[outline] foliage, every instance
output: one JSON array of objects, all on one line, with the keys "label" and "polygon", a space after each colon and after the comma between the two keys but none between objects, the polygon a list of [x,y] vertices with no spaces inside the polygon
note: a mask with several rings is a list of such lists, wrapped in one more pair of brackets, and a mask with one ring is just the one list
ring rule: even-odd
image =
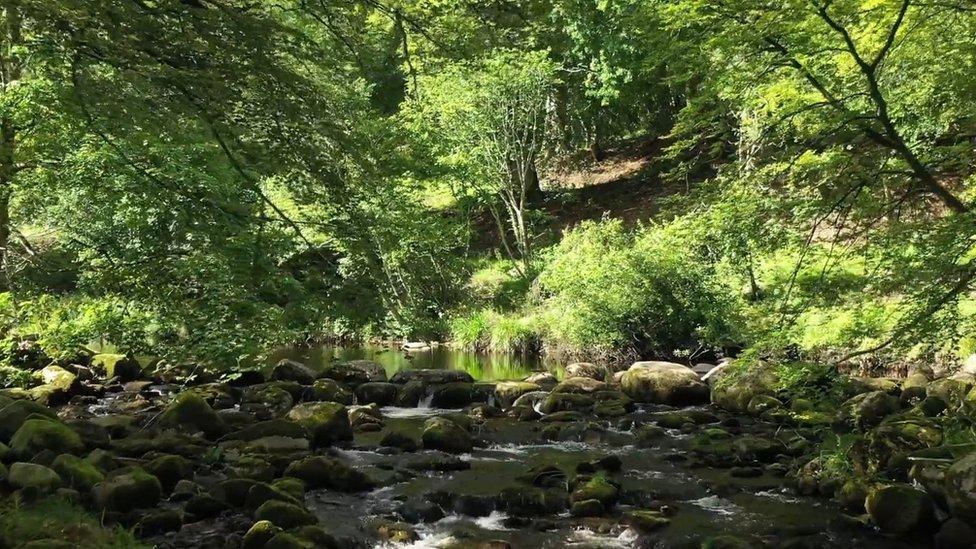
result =
[{"label": "foliage", "polygon": [[114,531],[103,528],[95,517],[87,513],[84,509],[62,500],[49,498],[30,504],[24,504],[12,497],[0,504],[0,536],[5,546],[13,547],[37,540],[48,540],[55,539],[60,542],[68,542],[80,548],[101,549],[137,549],[145,546],[137,541],[131,532],[123,530]]}]

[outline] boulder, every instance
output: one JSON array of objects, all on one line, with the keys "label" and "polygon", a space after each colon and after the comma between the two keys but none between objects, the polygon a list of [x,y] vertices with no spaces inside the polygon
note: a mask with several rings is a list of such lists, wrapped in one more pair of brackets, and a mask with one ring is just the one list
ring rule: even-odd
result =
[{"label": "boulder", "polygon": [[593,500],[599,501],[603,505],[604,509],[608,509],[613,506],[617,499],[619,494],[619,487],[617,486],[604,476],[598,475],[580,482],[577,478],[577,485],[572,492],[570,498],[571,502],[575,503],[580,501]]},{"label": "boulder", "polygon": [[747,405],[747,413],[754,415],[760,415],[768,411],[783,408],[783,402],[776,398],[769,395],[759,394],[752,398]]},{"label": "boulder", "polygon": [[155,507],[162,497],[162,487],[159,479],[141,469],[134,469],[127,473],[119,474],[108,478],[94,487],[92,493],[97,508],[109,511],[127,512],[132,509]]},{"label": "boulder", "polygon": [[748,367],[732,364],[721,366],[710,372],[708,381],[711,386],[711,400],[714,405],[729,411],[743,413],[747,412],[747,406],[754,397],[761,394],[775,395],[778,382],[778,376],[773,366],[765,363],[759,363]]},{"label": "boulder", "polygon": [[527,393],[540,390],[540,386],[536,383],[512,381],[499,382],[495,385],[494,396],[496,401],[501,408],[509,409],[519,397]]},{"label": "boulder", "polygon": [[[295,396],[280,382],[271,382],[250,387],[244,392],[240,409],[252,415],[259,420],[267,420],[283,417],[294,404]],[[299,393],[302,390],[299,385]]]},{"label": "boulder", "polygon": [[627,523],[635,530],[641,533],[646,534],[667,526],[671,522],[668,518],[662,515],[659,511],[649,510],[637,510],[628,512],[625,516]]},{"label": "boulder", "polygon": [[313,456],[294,462],[285,469],[285,476],[293,477],[302,480],[311,489],[326,488],[346,492],[359,492],[371,490],[374,486],[373,482],[363,473],[354,469],[335,459],[319,456]]},{"label": "boulder", "polygon": [[34,373],[34,377],[42,382],[43,391],[38,386],[31,390],[31,398],[45,405],[54,405],[67,402],[71,396],[78,393],[82,387],[77,375],[57,365],[52,364]]},{"label": "boulder", "polygon": [[91,360],[91,366],[93,370],[107,378],[117,377],[122,382],[137,380],[142,375],[142,368],[138,361],[132,357],[121,354],[102,353],[94,355]]},{"label": "boulder", "polygon": [[318,377],[331,379],[351,385],[357,385],[368,382],[382,382],[387,380],[387,375],[383,366],[376,362],[368,360],[350,360],[352,361],[335,362],[328,365],[321,371]]},{"label": "boulder", "polygon": [[13,487],[17,489],[32,490],[41,494],[52,493],[63,485],[60,476],[53,470],[40,464],[21,462],[17,462],[10,466],[7,478],[7,482]]},{"label": "boulder", "polygon": [[425,422],[422,436],[423,448],[438,450],[456,454],[469,453],[473,447],[473,441],[471,436],[468,432],[453,421],[439,417],[429,419]]},{"label": "boulder", "polygon": [[621,387],[624,393],[636,402],[678,405],[700,404],[708,401],[708,389],[691,369],[680,364],[665,362],[636,362],[621,377]]},{"label": "boulder", "polygon": [[934,545],[935,549],[972,549],[976,544],[976,531],[970,526],[963,521],[952,517],[943,524],[934,538]]},{"label": "boulder", "polygon": [[946,498],[950,509],[955,516],[969,522],[971,524],[976,524],[976,452],[972,452],[952,464],[945,473],[945,484]]},{"label": "boulder", "polygon": [[199,394],[185,392],[176,396],[161,414],[158,421],[161,427],[193,432],[199,431],[210,437],[217,437],[225,432],[225,425],[218,415]]},{"label": "boulder", "polygon": [[282,530],[269,520],[259,520],[252,525],[248,531],[244,534],[241,545],[241,549],[263,549],[270,540]]},{"label": "boulder", "polygon": [[154,509],[143,515],[135,525],[134,530],[139,536],[144,537],[163,535],[169,532],[175,532],[181,529],[183,522],[182,516],[179,511],[171,509]]},{"label": "boulder", "polygon": [[317,519],[310,513],[298,505],[276,500],[269,500],[258,508],[254,513],[254,518],[258,521],[267,521],[275,526],[286,529],[290,529],[306,525],[313,525],[317,523]]},{"label": "boulder", "polygon": [[245,478],[265,482],[271,482],[277,474],[277,468],[265,459],[251,455],[244,455],[228,464],[228,475],[237,478]]},{"label": "boulder", "polygon": [[556,377],[550,372],[534,372],[523,379],[524,382],[533,383],[542,386],[554,386],[558,381]]},{"label": "boulder", "polygon": [[936,526],[935,511],[931,498],[924,492],[918,490],[908,485],[890,485],[874,490],[868,495],[865,506],[872,521],[883,532],[891,534],[904,535],[912,533],[930,531]]},{"label": "boulder", "polygon": [[313,402],[299,404],[293,407],[287,414],[287,418],[303,427],[309,435],[313,447],[322,447],[329,446],[341,441],[351,440],[353,436],[346,407],[341,404],[333,402]]},{"label": "boulder", "polygon": [[82,458],[69,454],[61,454],[52,462],[51,467],[60,477],[63,485],[81,492],[88,492],[97,484],[103,481],[105,477],[103,473],[94,465],[90,462]]},{"label": "boulder", "polygon": [[970,377],[960,376],[939,379],[932,381],[926,385],[926,396],[933,397],[938,397],[948,404],[951,409],[957,408],[964,398],[974,385],[973,381]]},{"label": "boulder", "polygon": [[401,384],[405,384],[414,381],[420,381],[426,384],[469,383],[475,383],[473,377],[467,372],[460,370],[434,369],[403,369],[395,373],[390,380],[392,383]]},{"label": "boulder", "polygon": [[192,462],[185,457],[174,455],[161,455],[146,463],[144,467],[147,472],[157,477],[165,493],[169,494],[180,480],[191,480],[194,474],[194,467]]},{"label": "boulder", "polygon": [[559,412],[587,412],[592,409],[594,402],[594,398],[588,394],[568,393],[562,393],[553,391],[542,402],[539,407],[539,411],[544,414],[551,414]]},{"label": "boulder", "polygon": [[274,367],[271,374],[270,379],[276,381],[293,381],[303,385],[311,385],[317,376],[314,371],[301,363],[290,359],[282,359]]},{"label": "boulder", "polygon": [[587,377],[570,377],[559,383],[553,388],[552,393],[589,394],[607,389],[607,384],[601,381]]},{"label": "boulder", "polygon": [[399,407],[416,407],[428,397],[428,387],[425,382],[418,380],[411,380],[399,386],[393,405]]},{"label": "boulder", "polygon": [[565,374],[566,378],[580,377],[593,379],[599,381],[606,381],[610,377],[608,369],[606,367],[586,362],[568,364],[565,369]]},{"label": "boulder", "polygon": [[292,438],[304,438],[308,436],[305,428],[293,421],[285,419],[274,419],[256,423],[231,433],[223,437],[221,441],[237,440],[242,441],[251,441],[262,438],[272,436],[276,436]]},{"label": "boulder", "polygon": [[470,404],[473,397],[473,384],[469,382],[451,382],[442,384],[434,385],[430,388],[431,394],[431,406],[437,408],[459,409]]},{"label": "boulder", "polygon": [[352,392],[349,388],[337,381],[326,378],[321,378],[314,381],[311,386],[304,391],[303,398],[310,401],[326,401],[335,402],[346,405],[351,405],[354,401],[354,397]]},{"label": "boulder", "polygon": [[26,458],[31,457],[40,452],[47,451],[58,453],[78,453],[84,449],[84,444],[80,436],[72,429],[59,421],[42,416],[26,419],[10,440],[10,448],[17,454]]},{"label": "boulder", "polygon": [[187,389],[187,392],[191,392],[199,395],[206,401],[208,405],[217,410],[233,408],[238,402],[241,396],[241,390],[224,383],[207,383]]},{"label": "boulder", "polygon": [[900,405],[899,399],[883,391],[872,391],[855,396],[841,404],[836,416],[836,422],[840,425],[852,426],[858,429],[867,429],[877,425],[887,416],[899,411]]},{"label": "boulder", "polygon": [[186,503],[184,507],[188,520],[193,522],[214,517],[226,510],[230,508],[226,503],[213,497],[208,494],[198,494],[191,497]]},{"label": "boulder", "polygon": [[633,401],[620,391],[599,391],[592,395],[594,399],[593,413],[599,417],[604,418],[610,418],[622,416],[633,411],[634,407]]},{"label": "boulder", "polygon": [[355,390],[356,402],[360,404],[375,404],[379,406],[387,406],[392,405],[396,397],[398,386],[388,382],[366,382],[359,385]]},{"label": "boulder", "polygon": [[378,431],[382,429],[383,421],[382,415],[376,404],[371,404],[364,406],[353,406],[349,407],[348,412],[349,421],[353,431],[372,432]]},{"label": "boulder", "polygon": [[0,408],[0,442],[8,442],[13,435],[21,426],[28,417],[35,414],[39,416],[55,419],[56,415],[50,408],[28,400],[13,400]]},{"label": "boulder", "polygon": [[385,433],[380,442],[381,447],[397,448],[405,452],[415,452],[419,447],[418,443],[412,438],[404,434],[397,431],[390,431]]}]

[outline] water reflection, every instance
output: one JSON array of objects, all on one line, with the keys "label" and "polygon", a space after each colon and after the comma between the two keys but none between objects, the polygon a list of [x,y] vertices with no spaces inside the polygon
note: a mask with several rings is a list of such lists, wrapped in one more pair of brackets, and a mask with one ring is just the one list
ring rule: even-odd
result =
[{"label": "water reflection", "polygon": [[364,359],[376,361],[383,366],[389,377],[401,369],[449,369],[467,371],[474,379],[482,381],[509,380],[522,379],[533,371],[546,370],[556,372],[560,366],[554,361],[549,361],[537,356],[514,353],[479,353],[440,346],[418,350],[407,351],[391,346],[369,344],[360,346],[342,346],[326,345],[314,347],[295,347],[282,349],[270,356],[272,364],[286,357],[302,362],[316,370],[333,361]]}]

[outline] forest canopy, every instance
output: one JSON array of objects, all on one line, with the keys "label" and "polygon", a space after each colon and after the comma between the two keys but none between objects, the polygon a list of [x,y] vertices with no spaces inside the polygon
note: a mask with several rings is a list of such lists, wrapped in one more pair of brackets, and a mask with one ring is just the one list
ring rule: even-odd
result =
[{"label": "forest canopy", "polygon": [[961,0],[793,0],[770,4],[733,0],[332,1],[328,0],[4,0],[0,73],[0,276],[5,362],[14,365],[27,346],[64,360],[108,346],[124,352],[233,369],[261,361],[274,347],[302,341],[375,338],[449,341],[481,349],[521,349],[578,356],[675,358],[753,350],[848,358],[966,356],[976,350],[974,159],[976,152],[976,8]]}]

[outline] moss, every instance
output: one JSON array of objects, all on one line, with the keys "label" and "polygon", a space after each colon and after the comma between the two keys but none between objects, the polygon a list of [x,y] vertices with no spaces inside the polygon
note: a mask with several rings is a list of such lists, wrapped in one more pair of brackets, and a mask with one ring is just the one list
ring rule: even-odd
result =
[{"label": "moss", "polygon": [[11,439],[11,448],[23,457],[29,457],[43,450],[47,450],[57,453],[65,452],[70,453],[82,451],[84,445],[79,435],[69,427],[61,422],[44,417],[40,418],[26,419]]},{"label": "moss", "polygon": [[90,491],[94,485],[104,480],[104,474],[90,462],[86,460],[70,454],[61,454],[52,462],[52,469],[57,472],[65,485],[74,489],[84,492]]},{"label": "moss", "polygon": [[50,539],[53,535],[59,540],[70,543],[75,547],[89,549],[148,549],[148,546],[139,543],[129,531],[120,529],[114,530],[102,527],[97,518],[89,514],[80,507],[56,498],[47,498],[30,505],[16,505],[8,500],[0,503],[0,545],[7,547],[15,547],[32,541]]}]

